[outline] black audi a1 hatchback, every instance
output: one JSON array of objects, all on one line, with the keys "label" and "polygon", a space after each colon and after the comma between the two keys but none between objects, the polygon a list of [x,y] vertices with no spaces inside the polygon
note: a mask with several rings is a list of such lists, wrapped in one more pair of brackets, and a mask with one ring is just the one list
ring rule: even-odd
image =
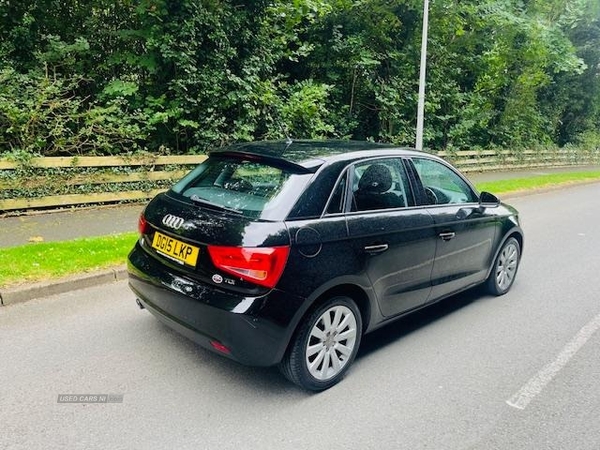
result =
[{"label": "black audi a1 hatchback", "polygon": [[339,381],[354,360],[363,335],[414,310],[481,283],[493,295],[504,295],[513,285],[524,244],[517,211],[488,193],[478,194],[469,181],[444,160],[426,153],[365,142],[337,141],[285,141],[236,144],[210,153],[208,158],[169,190],[154,197],[139,219],[140,238],[129,256],[129,281],[138,303],[174,329],[207,348],[244,364],[264,366],[278,365],[287,378],[308,390],[325,390]]}]

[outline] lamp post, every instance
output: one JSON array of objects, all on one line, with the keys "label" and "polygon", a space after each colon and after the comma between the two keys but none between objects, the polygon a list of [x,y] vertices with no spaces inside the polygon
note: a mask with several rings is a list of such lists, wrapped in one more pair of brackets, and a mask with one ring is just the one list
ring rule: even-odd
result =
[{"label": "lamp post", "polygon": [[424,0],[424,7],[422,33],[421,59],[420,66],[419,92],[418,99],[417,123],[415,148],[418,150],[423,150],[423,139],[424,117],[425,95],[426,73],[427,51],[428,29],[429,0]]}]

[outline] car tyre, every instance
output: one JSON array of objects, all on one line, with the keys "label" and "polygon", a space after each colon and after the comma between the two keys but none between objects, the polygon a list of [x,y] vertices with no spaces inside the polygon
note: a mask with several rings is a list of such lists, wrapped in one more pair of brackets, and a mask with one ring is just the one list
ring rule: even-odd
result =
[{"label": "car tyre", "polygon": [[315,391],[321,391],[331,387],[340,381],[348,370],[354,360],[360,344],[362,333],[362,320],[360,312],[354,301],[347,297],[338,296],[330,299],[315,309],[301,322],[279,367],[286,378],[305,389]]},{"label": "car tyre", "polygon": [[498,296],[503,295],[509,291],[513,284],[519,267],[521,253],[520,244],[515,238],[511,237],[505,242],[497,256],[489,276],[485,284],[486,289],[490,294]]}]

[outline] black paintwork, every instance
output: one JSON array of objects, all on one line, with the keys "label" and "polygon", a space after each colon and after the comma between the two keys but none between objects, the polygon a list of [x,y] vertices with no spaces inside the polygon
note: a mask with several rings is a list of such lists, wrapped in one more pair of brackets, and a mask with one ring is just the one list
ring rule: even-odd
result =
[{"label": "black paintwork", "polygon": [[[430,205],[411,157],[430,158],[449,166],[439,158],[415,151],[368,143],[337,141],[314,142],[302,141],[291,143],[282,141],[241,144],[214,153],[231,156],[236,152],[272,165],[296,169],[303,190],[290,192],[277,210],[278,217],[256,219],[195,204],[172,191],[157,196],[145,208],[145,217],[152,229],[140,239],[129,256],[130,286],[148,310],[179,331],[209,349],[212,338],[232,349],[229,357],[246,364],[272,365],[280,362],[296,328],[309,309],[335,293],[351,296],[361,310],[366,333],[408,313],[486,280],[498,251],[505,240],[514,235],[522,246],[523,236],[515,209],[495,201],[493,196],[484,193],[481,203]],[[331,194],[342,175],[357,162],[376,158],[401,158],[409,181],[409,207],[352,213],[349,200],[346,212],[329,215],[324,213]],[[283,274],[274,290],[259,286],[221,272],[214,267],[205,248],[210,245],[259,247],[290,245],[290,254]],[[197,268],[184,267],[157,254],[149,247],[155,229],[201,248]],[[184,226],[177,231],[164,227],[161,222],[166,213],[184,218]],[[439,237],[445,233],[454,233],[454,237],[446,241]],[[214,274],[221,275],[226,282],[214,283]],[[376,249],[381,245],[388,246],[384,252]],[[348,182],[348,196],[353,185]]]}]

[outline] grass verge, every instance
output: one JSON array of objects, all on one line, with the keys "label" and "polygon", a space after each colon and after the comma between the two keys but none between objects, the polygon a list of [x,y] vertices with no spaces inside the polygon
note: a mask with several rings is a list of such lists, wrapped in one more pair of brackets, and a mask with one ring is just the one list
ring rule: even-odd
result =
[{"label": "grass verge", "polygon": [[[47,243],[33,243],[0,250],[0,288],[26,282],[41,281],[119,265],[125,263],[127,255],[138,237],[135,232],[110,236],[78,239],[71,241]],[[496,194],[505,194],[513,192],[532,190],[596,180],[600,180],[600,171],[590,171],[588,172],[570,172],[538,176],[527,178],[508,179],[497,181],[476,183],[476,187],[481,191],[487,191]]]},{"label": "grass verge", "polygon": [[518,178],[476,183],[476,187],[480,192],[487,191],[496,194],[505,194],[513,192],[524,191],[547,188],[549,187],[565,185],[590,181],[600,180],[600,171],[586,171],[584,172],[570,172],[542,175],[525,178]]},{"label": "grass verge", "polygon": [[4,249],[0,249],[0,286],[4,287],[27,282],[41,281],[89,271],[112,267],[125,263],[127,254],[133,247],[137,238],[137,233],[127,233],[109,236],[77,239],[72,241],[40,243],[33,243]]}]

